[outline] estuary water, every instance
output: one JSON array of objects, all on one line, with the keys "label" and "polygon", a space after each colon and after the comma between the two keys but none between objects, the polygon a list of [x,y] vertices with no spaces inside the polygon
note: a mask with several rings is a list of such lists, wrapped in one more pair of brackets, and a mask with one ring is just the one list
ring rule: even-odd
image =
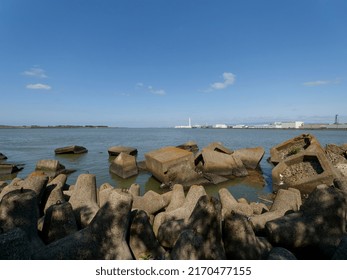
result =
[{"label": "estuary water", "polygon": [[[98,186],[107,182],[116,187],[127,188],[133,183],[140,184],[142,193],[151,190],[158,192],[165,192],[159,188],[160,183],[147,172],[142,172],[137,176],[125,180],[109,172],[109,166],[113,158],[109,158],[107,151],[109,147],[120,145],[138,148],[138,161],[144,160],[146,152],[166,146],[176,146],[192,140],[196,142],[200,149],[212,142],[220,142],[228,148],[233,149],[262,146],[265,150],[265,154],[260,164],[262,172],[260,176],[265,182],[248,178],[238,178],[216,186],[206,186],[206,191],[212,195],[216,195],[220,187],[227,187],[236,198],[244,197],[252,201],[258,201],[258,197],[272,192],[272,186],[271,173],[272,167],[266,160],[269,156],[270,148],[280,143],[303,133],[309,133],[314,135],[322,145],[332,143],[340,145],[347,142],[347,130],[312,130],[308,131],[300,130],[262,129],[186,129],[164,128],[36,128],[26,129],[0,129],[0,152],[8,156],[7,163],[24,164],[24,169],[18,173],[7,177],[0,177],[0,180],[10,180],[16,177],[24,178],[34,170],[37,162],[42,159],[56,159],[68,169],[73,169],[77,171],[69,175],[67,183],[74,184],[79,174],[86,173],[95,174]],[[69,146],[70,145],[79,145],[88,148],[88,153],[79,155],[55,155],[54,150],[59,147]]]}]

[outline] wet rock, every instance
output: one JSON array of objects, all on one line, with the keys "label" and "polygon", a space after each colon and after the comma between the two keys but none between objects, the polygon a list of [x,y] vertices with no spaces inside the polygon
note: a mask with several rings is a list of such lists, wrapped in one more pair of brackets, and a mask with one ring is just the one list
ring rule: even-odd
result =
[{"label": "wet rock", "polygon": [[114,190],[110,195],[108,201],[98,212],[89,226],[73,234],[71,234],[48,245],[42,250],[36,253],[33,257],[34,259],[49,260],[128,260],[133,259],[132,255],[126,240],[129,224],[130,216],[130,212],[132,205],[132,198],[130,194],[123,192],[118,192]]},{"label": "wet rock", "polygon": [[204,173],[212,173],[223,176],[231,176],[231,175],[239,177],[247,176],[248,172],[242,162],[239,158],[229,154],[208,149],[204,149],[201,154],[201,157],[197,161],[202,161],[202,169]]},{"label": "wet rock", "polygon": [[267,254],[271,250],[272,246],[266,239],[257,237],[254,232],[251,225],[245,216],[241,215],[237,213],[232,213],[225,217],[223,229],[223,234],[224,246],[227,259],[246,260],[257,260],[266,258]]},{"label": "wet rock", "polygon": [[45,159],[37,162],[35,170],[38,171],[42,171],[50,177],[54,177],[60,174],[64,173],[68,173],[70,172],[66,170],[64,165],[60,164],[58,160],[55,160]]},{"label": "wet rock", "polygon": [[281,247],[273,247],[270,251],[268,256],[267,259],[268,260],[297,260],[297,259],[293,253],[286,249]]},{"label": "wet rock", "polygon": [[43,241],[47,244],[51,243],[57,240],[74,233],[78,231],[76,220],[74,214],[71,204],[67,202],[61,202],[59,201],[55,204],[50,206],[47,210],[45,215],[44,220],[42,231],[42,235]]},{"label": "wet rock", "polygon": [[22,229],[18,228],[13,228],[7,232],[0,234],[0,260],[29,260],[31,257],[31,247],[30,242],[26,234]]},{"label": "wet rock", "polygon": [[78,154],[87,153],[88,151],[85,147],[81,146],[73,145],[72,146],[68,146],[55,149],[55,154]]},{"label": "wet rock", "polygon": [[0,202],[0,227],[4,233],[8,232],[16,228],[19,228],[25,232],[30,242],[30,254],[41,248],[43,244],[38,235],[37,229],[38,211],[38,204],[37,197],[36,193],[32,190],[24,189],[19,190],[14,190],[8,193],[4,196]]},{"label": "wet rock", "polygon": [[260,147],[255,147],[253,148],[248,148],[235,150],[233,154],[234,157],[238,157],[246,168],[255,169],[257,168],[265,153],[265,152],[264,148]]},{"label": "wet rock", "polygon": [[163,183],[167,185],[172,185],[176,183],[185,185],[190,185],[203,177],[195,171],[194,157],[193,153],[179,148],[169,146],[156,150],[150,152],[145,154],[146,162],[147,169],[151,172],[156,179]]},{"label": "wet rock", "polygon": [[266,223],[265,229],[269,240],[274,245],[284,247],[294,252],[299,250],[302,254],[309,253],[305,258],[320,258],[327,259],[331,258],[340,242],[342,238],[346,233],[346,218],[347,206],[345,194],[336,188],[324,186],[319,186],[309,196],[301,207],[299,212],[295,212]]},{"label": "wet rock", "polygon": [[136,163],[136,159],[134,156],[121,152],[114,160],[111,164],[110,167],[110,171],[124,179],[134,176],[138,174],[138,169]]},{"label": "wet rock", "polygon": [[23,169],[23,168],[18,166],[14,164],[6,163],[0,163],[0,175],[6,175],[15,173]]},{"label": "wet rock", "polygon": [[0,153],[0,160],[5,160],[8,158],[2,153]]},{"label": "wet rock", "polygon": [[144,211],[140,210],[136,214],[132,222],[130,229],[130,239],[129,244],[132,251],[136,259],[144,259],[148,258],[153,259],[164,259],[165,251],[160,245],[153,232],[152,227],[150,223],[148,215]]},{"label": "wet rock", "polygon": [[123,153],[137,157],[138,151],[136,148],[123,146],[113,146],[108,149],[108,152],[109,156],[117,156],[121,153]]},{"label": "wet rock", "polygon": [[99,209],[97,202],[96,177],[92,174],[82,174],[78,176],[75,187],[69,200],[73,208],[77,223],[78,223],[79,227],[83,228],[87,226],[97,213]]}]

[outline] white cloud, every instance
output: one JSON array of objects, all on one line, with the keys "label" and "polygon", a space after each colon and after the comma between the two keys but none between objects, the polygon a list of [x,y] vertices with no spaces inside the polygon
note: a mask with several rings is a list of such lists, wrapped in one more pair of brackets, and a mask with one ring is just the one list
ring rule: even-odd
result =
[{"label": "white cloud", "polygon": [[44,70],[40,68],[34,67],[30,69],[23,72],[22,74],[28,76],[40,78],[47,78],[47,74],[46,76],[45,70]]},{"label": "white cloud", "polygon": [[136,84],[136,88],[142,89],[141,88],[146,90],[151,93],[155,95],[166,95],[166,91],[162,89],[156,89],[152,86],[151,85],[147,86],[143,83],[140,82]]},{"label": "white cloud", "polygon": [[306,82],[302,84],[305,86],[312,87],[316,86],[320,86],[330,84],[336,84],[340,83],[341,80],[340,79],[336,79],[334,80],[321,80]]},{"label": "white cloud", "polygon": [[206,91],[208,92],[216,90],[221,90],[226,88],[234,84],[236,80],[236,76],[232,73],[228,72],[224,72],[223,75],[223,77],[224,81],[220,82],[216,82],[210,85],[210,88]]},{"label": "white cloud", "polygon": [[155,89],[151,86],[148,86],[147,89],[148,89],[150,93],[157,95],[166,95],[166,94],[165,90],[161,89]]},{"label": "white cloud", "polygon": [[25,87],[28,89],[41,90],[50,90],[51,88],[51,86],[44,84],[36,83],[38,84],[29,84]]}]

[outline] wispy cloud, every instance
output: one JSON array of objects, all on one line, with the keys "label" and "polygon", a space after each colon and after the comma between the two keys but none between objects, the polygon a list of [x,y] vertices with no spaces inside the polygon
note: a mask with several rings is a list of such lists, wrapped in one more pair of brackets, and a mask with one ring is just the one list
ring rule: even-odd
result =
[{"label": "wispy cloud", "polygon": [[25,87],[28,89],[39,90],[50,90],[52,87],[48,85],[39,83],[35,84],[29,84]]},{"label": "wispy cloud", "polygon": [[144,89],[150,93],[156,95],[166,95],[166,91],[162,89],[157,89],[150,85],[148,86],[141,82],[140,82],[136,84],[136,88],[140,89]]},{"label": "wispy cloud", "polygon": [[223,81],[221,82],[216,82],[210,85],[210,87],[204,92],[209,92],[217,90],[221,90],[226,88],[234,84],[236,80],[236,76],[232,73],[228,72],[224,72],[222,76],[223,77]]},{"label": "wispy cloud", "polygon": [[312,87],[325,85],[332,84],[339,84],[341,81],[341,79],[336,79],[334,80],[321,80],[306,82],[302,84],[305,86]]},{"label": "wispy cloud", "polygon": [[26,76],[28,76],[40,78],[47,78],[47,76],[45,72],[46,71],[40,68],[34,67],[27,70],[22,73],[22,74]]}]

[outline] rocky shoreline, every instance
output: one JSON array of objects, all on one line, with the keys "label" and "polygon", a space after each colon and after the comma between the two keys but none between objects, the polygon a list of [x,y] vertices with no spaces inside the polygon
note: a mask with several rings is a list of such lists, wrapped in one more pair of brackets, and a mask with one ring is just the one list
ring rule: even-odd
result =
[{"label": "rocky shoreline", "polygon": [[347,259],[347,177],[344,172],[347,164],[347,145],[338,146],[331,144],[323,149],[313,135],[301,135],[271,148],[269,161],[274,164],[273,173],[274,191],[273,199],[265,204],[260,202],[250,202],[245,199],[236,199],[228,189],[220,189],[217,197],[208,196],[202,182],[217,182],[239,176],[247,176],[249,171],[256,169],[264,153],[261,147],[242,149],[233,151],[218,143],[212,143],[200,151],[191,141],[178,147],[164,147],[146,154],[146,163],[136,163],[137,150],[112,147],[115,158],[110,167],[111,171],[122,177],[134,176],[141,165],[149,171],[169,189],[161,195],[152,191],[141,194],[139,184],[133,184],[126,189],[119,189],[107,183],[97,186],[95,174],[80,174],[74,185],[66,185],[68,171],[56,160],[43,160],[37,163],[35,171],[24,179],[16,178],[9,182],[0,182],[0,259],[72,260],[87,259],[117,259],[200,260],[235,259],[242,260]]}]

